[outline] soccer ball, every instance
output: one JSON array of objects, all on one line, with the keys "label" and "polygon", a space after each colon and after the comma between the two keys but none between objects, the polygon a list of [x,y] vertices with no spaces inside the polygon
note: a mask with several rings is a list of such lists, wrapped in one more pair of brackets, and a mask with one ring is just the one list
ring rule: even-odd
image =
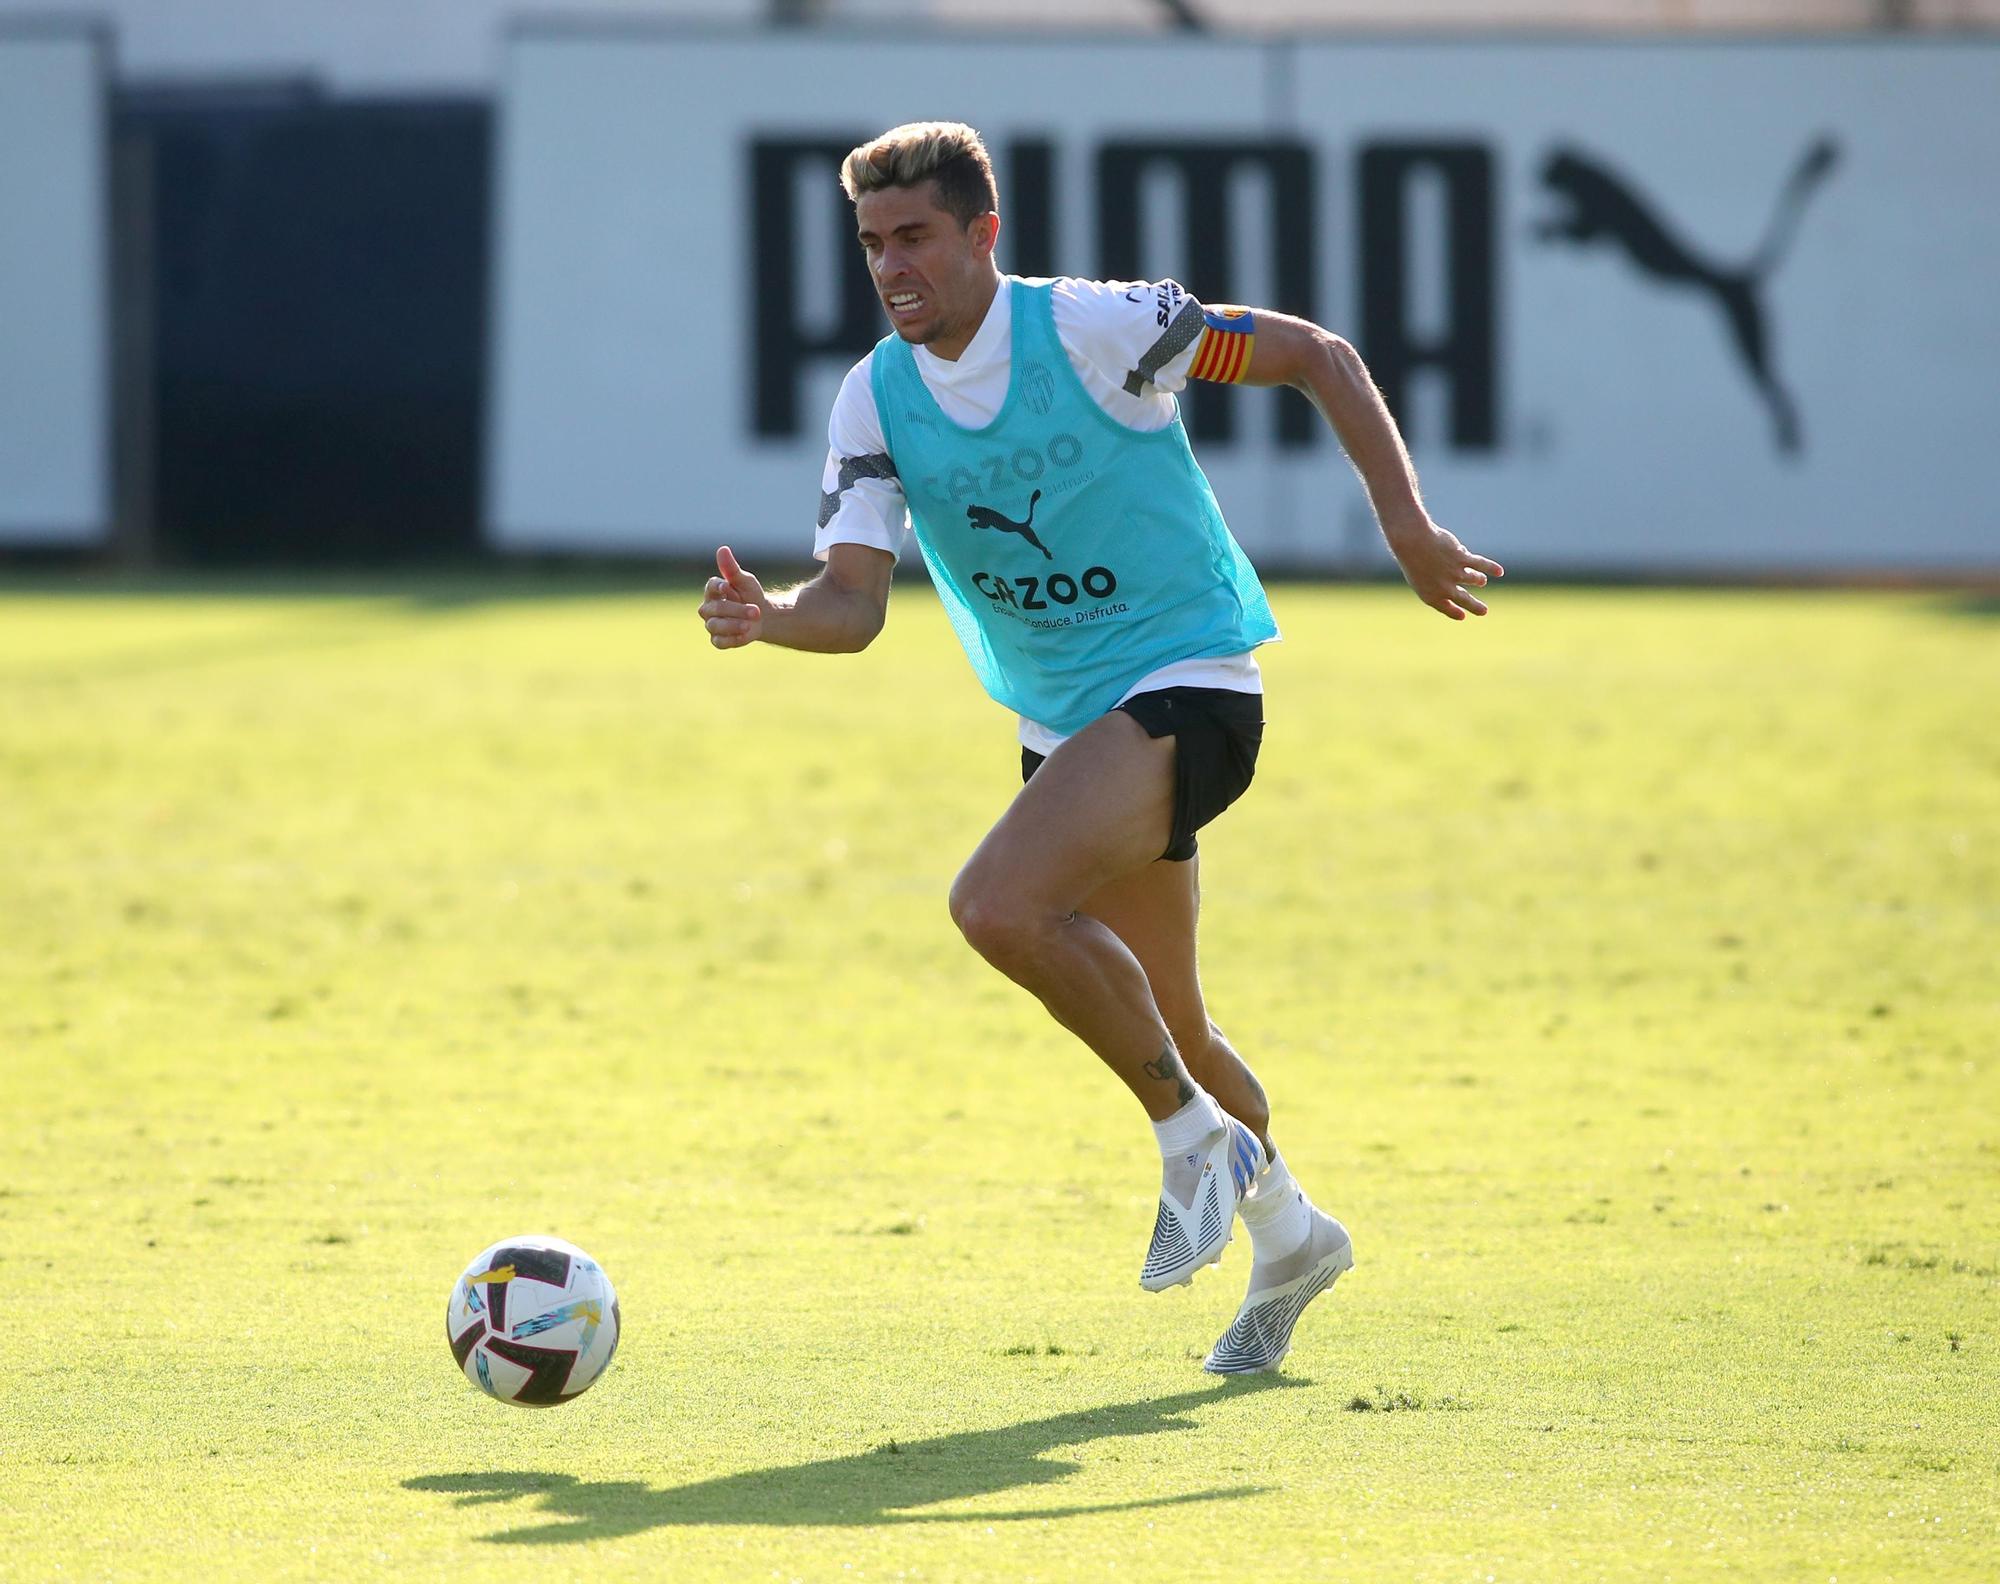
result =
[{"label": "soccer ball", "polygon": [[472,1382],[497,1399],[525,1406],[552,1406],[580,1396],[606,1369],[618,1345],[621,1327],[617,1298],[608,1276],[583,1250],[560,1238],[527,1235],[498,1242],[473,1260],[453,1287],[447,1306],[447,1338],[456,1362]]}]

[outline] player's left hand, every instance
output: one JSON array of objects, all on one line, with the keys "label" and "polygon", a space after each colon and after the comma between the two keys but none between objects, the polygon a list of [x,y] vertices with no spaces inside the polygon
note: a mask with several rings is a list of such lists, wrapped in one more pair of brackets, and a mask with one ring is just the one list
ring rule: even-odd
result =
[{"label": "player's left hand", "polygon": [[1505,573],[1499,563],[1470,552],[1456,536],[1427,517],[1413,528],[1387,531],[1387,541],[1413,591],[1427,605],[1454,620],[1487,613],[1488,607],[1472,592]]}]

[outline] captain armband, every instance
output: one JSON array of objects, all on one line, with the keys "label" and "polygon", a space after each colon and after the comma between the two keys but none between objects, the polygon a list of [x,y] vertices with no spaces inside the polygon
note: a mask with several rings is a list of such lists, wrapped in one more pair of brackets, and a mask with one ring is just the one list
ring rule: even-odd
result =
[{"label": "captain armband", "polygon": [[1255,315],[1247,308],[1204,309],[1202,337],[1189,370],[1189,378],[1218,383],[1239,383],[1248,372],[1255,336]]}]

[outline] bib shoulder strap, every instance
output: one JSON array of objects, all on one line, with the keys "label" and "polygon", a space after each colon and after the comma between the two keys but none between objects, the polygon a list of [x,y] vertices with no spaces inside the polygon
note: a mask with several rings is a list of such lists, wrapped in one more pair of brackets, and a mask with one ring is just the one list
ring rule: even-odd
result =
[{"label": "bib shoulder strap", "polygon": [[1033,284],[1016,280],[1014,290],[1021,294],[1020,305],[1022,311],[1015,317],[1015,334],[1027,348],[1035,349],[1042,355],[1061,350],[1053,313],[1053,281]]},{"label": "bib shoulder strap", "polygon": [[892,457],[896,449],[896,420],[902,403],[898,398],[899,391],[907,392],[912,383],[922,386],[909,345],[892,332],[875,345],[870,370],[870,384],[876,407],[878,421]]}]

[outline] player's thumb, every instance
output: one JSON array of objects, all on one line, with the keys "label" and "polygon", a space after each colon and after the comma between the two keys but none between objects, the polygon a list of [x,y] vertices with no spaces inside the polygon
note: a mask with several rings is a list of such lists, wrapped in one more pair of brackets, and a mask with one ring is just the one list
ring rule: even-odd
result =
[{"label": "player's thumb", "polygon": [[728,546],[720,546],[717,552],[718,571],[724,582],[739,591],[746,591],[755,586],[755,580],[747,575]]}]

